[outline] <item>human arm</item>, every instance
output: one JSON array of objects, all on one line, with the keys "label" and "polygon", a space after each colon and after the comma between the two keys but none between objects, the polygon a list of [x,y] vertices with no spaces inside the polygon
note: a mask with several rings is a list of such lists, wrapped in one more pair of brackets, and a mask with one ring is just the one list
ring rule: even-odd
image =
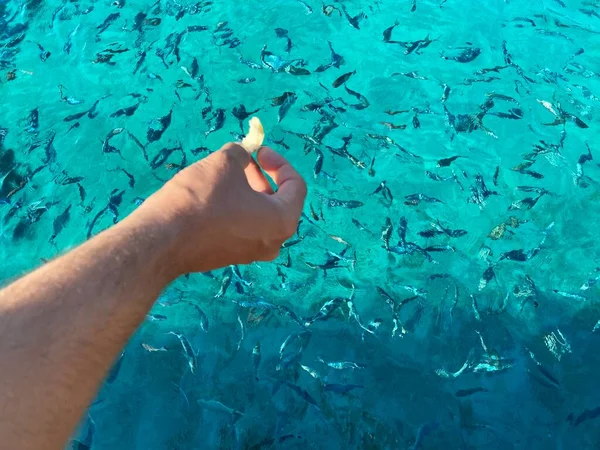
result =
[{"label": "human arm", "polygon": [[181,274],[209,270],[228,265],[275,258],[283,241],[294,233],[306,193],[305,183],[283,158],[268,148],[259,150],[258,161],[279,187],[275,195],[258,167],[241,147],[231,144],[178,174],[126,219],[63,256],[52,261],[0,291],[0,440],[4,447],[16,450],[61,449],[94,396],[113,360],[139,325],[163,288]]}]

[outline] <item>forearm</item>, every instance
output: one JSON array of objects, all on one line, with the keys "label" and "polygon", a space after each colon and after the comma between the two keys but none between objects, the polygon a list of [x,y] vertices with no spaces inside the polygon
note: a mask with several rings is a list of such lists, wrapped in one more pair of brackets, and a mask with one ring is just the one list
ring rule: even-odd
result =
[{"label": "forearm", "polygon": [[69,253],[51,262],[0,291],[0,436],[5,447],[16,449],[61,449],[97,390],[112,362],[142,320],[161,290],[176,274],[167,267],[169,245],[174,233],[164,224],[131,217]]}]

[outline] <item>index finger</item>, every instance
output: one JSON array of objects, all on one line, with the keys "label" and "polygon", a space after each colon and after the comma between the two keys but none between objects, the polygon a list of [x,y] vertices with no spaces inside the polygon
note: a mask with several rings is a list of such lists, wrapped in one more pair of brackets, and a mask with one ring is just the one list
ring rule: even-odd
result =
[{"label": "index finger", "polygon": [[283,156],[268,147],[261,147],[258,152],[257,158],[259,163],[265,172],[271,177],[278,187],[277,192],[272,196],[278,203],[282,204],[286,211],[299,218],[302,211],[307,191],[306,183],[300,175]]}]

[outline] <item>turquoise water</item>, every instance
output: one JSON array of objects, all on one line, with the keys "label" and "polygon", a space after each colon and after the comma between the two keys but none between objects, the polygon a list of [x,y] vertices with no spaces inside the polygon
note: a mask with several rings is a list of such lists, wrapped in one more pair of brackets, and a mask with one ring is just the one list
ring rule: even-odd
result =
[{"label": "turquoise water", "polygon": [[[173,2],[109,2],[0,2],[1,143],[0,152],[1,279],[7,281],[74,246],[126,215],[179,169],[240,136],[240,104],[263,120],[270,145],[283,153],[306,178],[310,191],[297,235],[276,261],[182,277],[165,291],[124,352],[75,437],[93,449],[331,448],[390,449],[536,449],[599,448],[598,337],[598,245],[599,179],[597,124],[600,89],[600,4],[589,1],[367,1],[333,2],[330,16],[318,1]],[[158,140],[149,143],[148,133],[171,111],[171,123]],[[280,122],[276,98],[285,94],[291,106]],[[333,299],[329,320],[315,320],[318,309]],[[207,135],[223,109],[223,127]],[[261,358],[255,371],[253,352],[259,342]],[[330,68],[332,57],[328,42],[341,60]],[[363,203],[340,205],[331,199]],[[337,78],[353,72],[344,85]]]}]

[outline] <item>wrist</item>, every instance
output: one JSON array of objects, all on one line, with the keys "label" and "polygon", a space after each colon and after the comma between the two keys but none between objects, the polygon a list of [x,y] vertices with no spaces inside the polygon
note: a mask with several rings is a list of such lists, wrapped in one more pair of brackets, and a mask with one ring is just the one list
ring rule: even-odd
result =
[{"label": "wrist", "polygon": [[175,215],[156,210],[150,207],[145,208],[144,204],[116,226],[115,231],[126,233],[129,239],[133,240],[136,251],[143,255],[153,280],[162,285],[161,288],[169,284],[183,273],[180,268],[181,267],[177,259],[177,247],[182,228],[180,219]]}]

